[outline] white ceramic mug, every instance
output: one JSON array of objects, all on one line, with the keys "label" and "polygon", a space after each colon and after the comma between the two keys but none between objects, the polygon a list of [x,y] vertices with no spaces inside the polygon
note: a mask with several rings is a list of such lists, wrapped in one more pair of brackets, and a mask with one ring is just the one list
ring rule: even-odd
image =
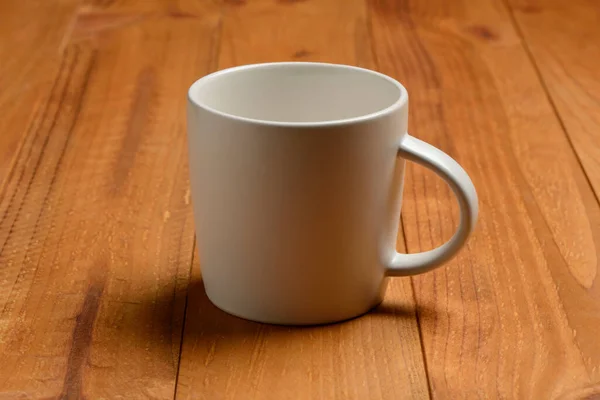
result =
[{"label": "white ceramic mug", "polygon": [[[244,66],[219,71],[199,79],[189,88],[188,129],[191,183],[198,247],[205,290],[210,300],[222,310],[247,319],[278,324],[320,324],[348,319],[366,312],[381,301],[387,277],[412,275],[429,271],[452,257],[464,243],[474,227],[478,212],[477,195],[470,178],[455,160],[434,147],[407,134],[408,96],[404,87],[394,79],[376,72],[351,66],[315,63],[270,63]],[[459,201],[461,217],[457,231],[449,241],[436,249],[415,254],[399,254],[395,247],[400,212],[405,158],[432,169],[450,185]]]}]

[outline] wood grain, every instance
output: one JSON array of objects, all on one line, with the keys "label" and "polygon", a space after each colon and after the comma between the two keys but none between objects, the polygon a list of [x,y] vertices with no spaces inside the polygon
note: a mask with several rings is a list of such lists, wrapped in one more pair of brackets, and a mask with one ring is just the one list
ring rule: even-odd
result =
[{"label": "wood grain", "polygon": [[151,14],[166,15],[172,17],[181,17],[185,18],[194,17],[202,17],[212,14],[220,9],[222,4],[230,2],[232,0],[83,0],[80,9],[84,13],[121,14],[141,14],[146,15]]},{"label": "wood grain", "polygon": [[[581,170],[502,2],[490,1],[477,2],[409,1],[371,0],[373,40],[379,68],[406,83],[411,97],[410,125],[411,133],[432,143],[454,156],[470,172],[480,196],[481,210],[477,233],[462,253],[445,268],[413,279],[432,395],[436,398],[556,398],[594,385],[599,381],[600,345],[593,339],[600,321],[597,253],[600,243],[600,209]],[[429,249],[450,237],[457,220],[453,196],[440,180],[419,167],[408,168],[402,218],[409,252]],[[435,310],[421,315],[420,309]]]},{"label": "wood grain", "polygon": [[46,107],[31,124],[32,138],[21,151],[6,191],[0,196],[0,359],[0,393],[7,398],[173,398],[174,394],[187,285],[192,258],[193,236],[188,185],[184,113],[186,87],[198,76],[205,74],[210,58],[211,41],[219,18],[187,19],[150,17],[134,24],[105,29],[96,35],[85,33],[85,27],[76,27],[73,43],[68,45]]},{"label": "wood grain", "polygon": [[[408,279],[391,280],[385,302],[375,311],[359,319],[336,325],[301,329],[266,326],[231,317],[213,307],[206,296],[201,283],[200,268],[196,265],[190,285],[177,391],[177,399],[373,399],[406,398],[422,399],[429,397],[411,286]],[[298,59],[357,64],[373,68],[366,10],[362,1],[327,0],[320,2],[280,2],[275,5],[267,2],[250,2],[238,5],[230,4],[225,9],[222,26],[218,68],[248,63]],[[320,31],[320,35],[307,35],[307,31]],[[398,245],[404,246],[401,237]]]},{"label": "wood grain", "polygon": [[[368,31],[368,24],[365,3],[361,0],[342,1],[338,0],[312,1],[285,1],[259,0],[252,2],[225,2],[218,67],[225,68],[242,64],[281,61],[310,61],[335,62],[357,64],[368,67],[373,64]],[[312,30],[316,34],[309,34]]]},{"label": "wood grain", "polygon": [[[594,0],[483,0],[478,2],[433,0],[69,0],[38,2],[0,1],[0,312],[0,399],[36,398],[141,399],[359,399],[438,398],[579,399],[600,397],[600,291],[599,285],[600,211],[599,75],[600,10]],[[193,259],[193,236],[185,135],[185,91],[193,80],[213,70],[248,63],[287,60],[321,61],[354,64],[379,70],[401,80],[410,92],[410,132],[450,153],[469,171],[480,194],[481,212],[476,234],[461,254],[444,268],[412,279],[391,279],[384,304],[364,317],[333,326],[289,328],[257,324],[229,316],[213,307],[204,293],[198,261]],[[449,238],[459,218],[453,196],[443,182],[425,169],[408,164],[399,249],[414,252],[429,249]]]},{"label": "wood grain", "polygon": [[510,0],[510,5],[518,26],[524,37],[525,44],[542,76],[554,104],[597,196],[600,197],[600,105],[600,73],[598,57],[600,53],[600,8],[597,2],[592,0],[578,0],[566,3],[554,0]]},{"label": "wood grain", "polygon": [[357,319],[338,324],[305,328],[264,325],[243,320],[226,314],[212,305],[206,296],[201,280],[200,267],[196,260],[189,289],[184,338],[176,398],[188,399],[378,399],[407,398],[420,399],[429,398],[426,375],[424,369],[419,336],[415,320],[415,309],[410,282],[391,281],[385,302],[372,312]]},{"label": "wood grain", "polygon": [[58,2],[0,1],[0,108],[2,115],[0,122],[0,190],[6,182],[7,176],[21,147],[31,136],[31,131],[26,130],[34,120],[39,119],[39,114],[44,109],[53,85],[53,81],[60,64],[63,42],[68,33],[73,21],[77,0],[65,0]]}]

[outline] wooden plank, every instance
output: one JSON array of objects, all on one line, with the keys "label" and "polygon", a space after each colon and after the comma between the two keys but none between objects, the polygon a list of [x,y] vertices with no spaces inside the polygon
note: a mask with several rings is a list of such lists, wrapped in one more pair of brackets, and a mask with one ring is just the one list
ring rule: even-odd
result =
[{"label": "wooden plank", "polygon": [[1,114],[0,125],[0,192],[13,168],[16,155],[26,140],[31,139],[26,129],[44,108],[52,88],[53,80],[59,67],[62,51],[61,44],[71,25],[77,1],[73,0],[54,2],[4,1],[0,3],[0,107]]},{"label": "wooden plank", "polygon": [[[394,279],[390,284],[385,302],[374,312],[358,319],[337,325],[299,329],[256,324],[227,315],[210,304],[202,287],[200,268],[195,266],[189,292],[177,393],[177,399],[339,399],[429,398],[428,387],[422,356],[411,285],[409,279]],[[329,0],[320,2],[250,2],[236,6],[231,1],[224,11],[218,67],[223,68],[240,64],[284,60],[313,60],[357,64],[373,68],[364,3],[360,0]]]},{"label": "wooden plank", "polygon": [[185,129],[185,91],[192,80],[206,72],[218,18],[148,18],[134,23],[103,30],[95,37],[79,25],[73,32],[89,39],[68,45],[47,106],[32,125],[33,137],[16,161],[16,170],[0,200],[0,342],[0,392],[9,398],[173,398],[174,394],[186,292],[193,247],[193,233],[188,186]]},{"label": "wooden plank", "polygon": [[[221,48],[218,68],[225,68],[242,64],[281,61],[312,61],[349,63],[369,67],[373,64],[369,40],[364,0],[352,0],[344,2],[340,0],[326,0],[318,3],[310,2],[259,0],[254,2],[230,1],[224,10],[223,30],[221,36]],[[343,9],[347,3],[348,9]]]},{"label": "wooden plank", "polygon": [[200,17],[211,14],[221,8],[221,3],[231,1],[229,0],[82,0],[81,10],[88,13],[95,13],[95,12],[116,14],[114,13],[135,14],[151,14],[168,15],[174,17],[188,17],[195,16]]},{"label": "wooden plank", "polygon": [[305,328],[264,325],[247,321],[225,314],[212,305],[206,296],[201,279],[200,267],[196,259],[189,290],[180,370],[178,379],[177,398],[192,399],[389,399],[397,397],[419,399],[429,398],[427,384],[416,323],[413,295],[409,280],[391,281],[384,303],[369,314],[341,324]]},{"label": "wooden plank", "polygon": [[[432,395],[436,398],[571,398],[577,390],[591,391],[599,380],[600,348],[596,332],[600,322],[600,294],[597,276],[600,241],[600,209],[556,117],[502,2],[491,0],[472,2],[370,0],[375,57],[381,70],[405,82],[411,97],[409,128],[414,135],[432,143],[454,156],[471,175],[480,195],[481,212],[476,234],[462,253],[445,268],[413,279]],[[429,249],[449,238],[458,219],[453,196],[440,180],[420,167],[408,168],[402,218],[409,252]]]},{"label": "wooden plank", "polygon": [[600,111],[600,28],[600,5],[595,0],[579,0],[564,2],[553,0],[536,1],[512,0],[510,2],[519,28],[522,32],[535,63],[539,69],[549,93],[597,196],[600,197]]}]

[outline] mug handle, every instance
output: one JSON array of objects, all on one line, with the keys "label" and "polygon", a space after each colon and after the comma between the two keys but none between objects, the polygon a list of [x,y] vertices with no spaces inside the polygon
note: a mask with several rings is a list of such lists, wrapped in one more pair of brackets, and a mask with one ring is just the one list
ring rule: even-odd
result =
[{"label": "mug handle", "polygon": [[460,222],[457,230],[450,240],[435,249],[423,252],[410,254],[402,254],[394,250],[393,256],[386,269],[386,276],[407,276],[427,272],[437,267],[454,256],[464,244],[475,226],[478,214],[478,199],[476,191],[470,178],[461,166],[453,159],[445,153],[433,146],[409,135],[405,134],[399,145],[398,156],[428,167],[447,182],[457,197],[460,209]]}]

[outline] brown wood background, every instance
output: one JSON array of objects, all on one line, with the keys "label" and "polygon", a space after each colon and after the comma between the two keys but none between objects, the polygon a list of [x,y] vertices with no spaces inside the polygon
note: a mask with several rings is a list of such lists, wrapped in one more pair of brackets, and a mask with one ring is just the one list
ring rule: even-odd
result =
[{"label": "brown wood background", "polygon": [[[591,399],[600,398],[600,201],[600,3],[595,0],[8,0],[0,1],[0,399],[410,399]],[[208,303],[195,257],[185,138],[185,92],[196,78],[215,70],[240,64],[284,60],[308,60],[353,64],[378,70],[403,81],[411,95],[410,132],[453,155],[470,173],[479,192],[481,211],[476,233],[459,256],[443,268],[418,277],[393,280],[384,304],[364,317],[341,324],[308,328],[288,328],[256,324],[225,315]],[[424,168],[408,166],[399,247],[413,253],[434,247],[450,237],[457,222],[457,208],[447,186]]]}]

